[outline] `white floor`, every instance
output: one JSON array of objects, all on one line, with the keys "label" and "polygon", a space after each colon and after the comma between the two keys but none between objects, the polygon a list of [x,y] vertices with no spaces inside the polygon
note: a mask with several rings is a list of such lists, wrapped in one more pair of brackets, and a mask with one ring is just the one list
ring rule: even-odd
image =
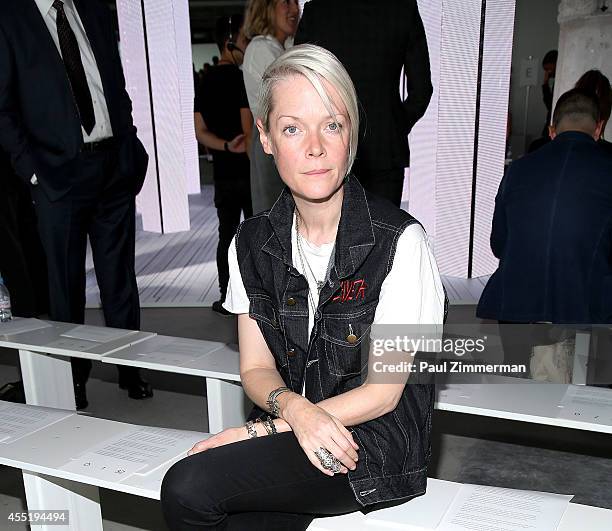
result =
[{"label": "white floor", "polygon": [[[215,258],[218,226],[216,212],[213,203],[213,185],[204,185],[201,194],[190,196],[191,231],[163,235],[142,231],[138,219],[136,238],[136,270],[142,307],[155,306],[209,306],[219,298],[216,264]],[[478,301],[488,278],[463,279],[452,277],[443,278],[451,304],[473,304]],[[99,307],[100,301],[91,255],[88,255],[87,268],[87,307]]]}]

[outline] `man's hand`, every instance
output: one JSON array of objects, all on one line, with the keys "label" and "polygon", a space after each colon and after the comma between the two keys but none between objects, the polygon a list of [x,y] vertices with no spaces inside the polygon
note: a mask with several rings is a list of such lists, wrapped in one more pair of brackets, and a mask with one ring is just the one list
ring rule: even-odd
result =
[{"label": "man's hand", "polygon": [[243,134],[239,134],[233,139],[228,143],[228,148],[230,152],[235,153],[246,153],[246,136]]},{"label": "man's hand", "polygon": [[205,440],[196,443],[191,450],[189,450],[188,455],[191,455],[217,447],[234,443],[239,441],[246,440],[248,435],[246,429],[243,427],[235,427],[231,428],[228,428],[216,434]]}]

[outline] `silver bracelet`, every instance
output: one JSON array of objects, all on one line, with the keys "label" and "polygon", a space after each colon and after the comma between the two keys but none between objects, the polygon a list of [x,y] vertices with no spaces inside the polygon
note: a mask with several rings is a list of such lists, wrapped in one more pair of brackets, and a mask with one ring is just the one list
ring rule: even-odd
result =
[{"label": "silver bracelet", "polygon": [[280,411],[280,407],[277,400],[278,396],[283,393],[291,390],[290,388],[282,386],[278,388],[271,391],[266,402],[266,404],[271,414],[278,418]]},{"label": "silver bracelet", "polygon": [[255,427],[255,423],[252,421],[247,421],[245,425],[248,435],[249,438],[254,438],[258,437],[258,435]]},{"label": "silver bracelet", "polygon": [[262,422],[266,431],[268,435],[272,435],[277,434],[277,430],[272,418],[268,415],[266,418],[262,420]]}]

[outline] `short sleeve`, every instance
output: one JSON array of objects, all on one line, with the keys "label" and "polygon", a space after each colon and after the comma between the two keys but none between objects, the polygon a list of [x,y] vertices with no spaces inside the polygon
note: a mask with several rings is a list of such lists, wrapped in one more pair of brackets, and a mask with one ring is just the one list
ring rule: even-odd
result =
[{"label": "short sleeve", "polygon": [[391,270],[383,282],[373,324],[407,324],[442,325],[444,317],[445,295],[437,265],[426,234],[420,224],[414,224],[407,227],[399,237]]},{"label": "short sleeve", "polygon": [[230,275],[226,296],[223,306],[227,311],[236,314],[242,314],[249,313],[250,303],[242,279],[238,263],[236,245],[236,239],[235,235],[231,242],[228,252],[229,271]]}]

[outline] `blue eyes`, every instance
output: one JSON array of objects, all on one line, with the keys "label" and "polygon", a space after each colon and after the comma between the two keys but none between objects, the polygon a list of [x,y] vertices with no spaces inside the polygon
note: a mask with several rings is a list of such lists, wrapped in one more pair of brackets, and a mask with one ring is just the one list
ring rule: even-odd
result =
[{"label": "blue eyes", "polygon": [[[340,122],[331,122],[326,126],[326,130],[332,133],[337,133],[341,131],[343,126]],[[298,134],[299,130],[297,126],[291,125],[287,126],[283,129],[283,133],[289,136],[294,136]]]}]

